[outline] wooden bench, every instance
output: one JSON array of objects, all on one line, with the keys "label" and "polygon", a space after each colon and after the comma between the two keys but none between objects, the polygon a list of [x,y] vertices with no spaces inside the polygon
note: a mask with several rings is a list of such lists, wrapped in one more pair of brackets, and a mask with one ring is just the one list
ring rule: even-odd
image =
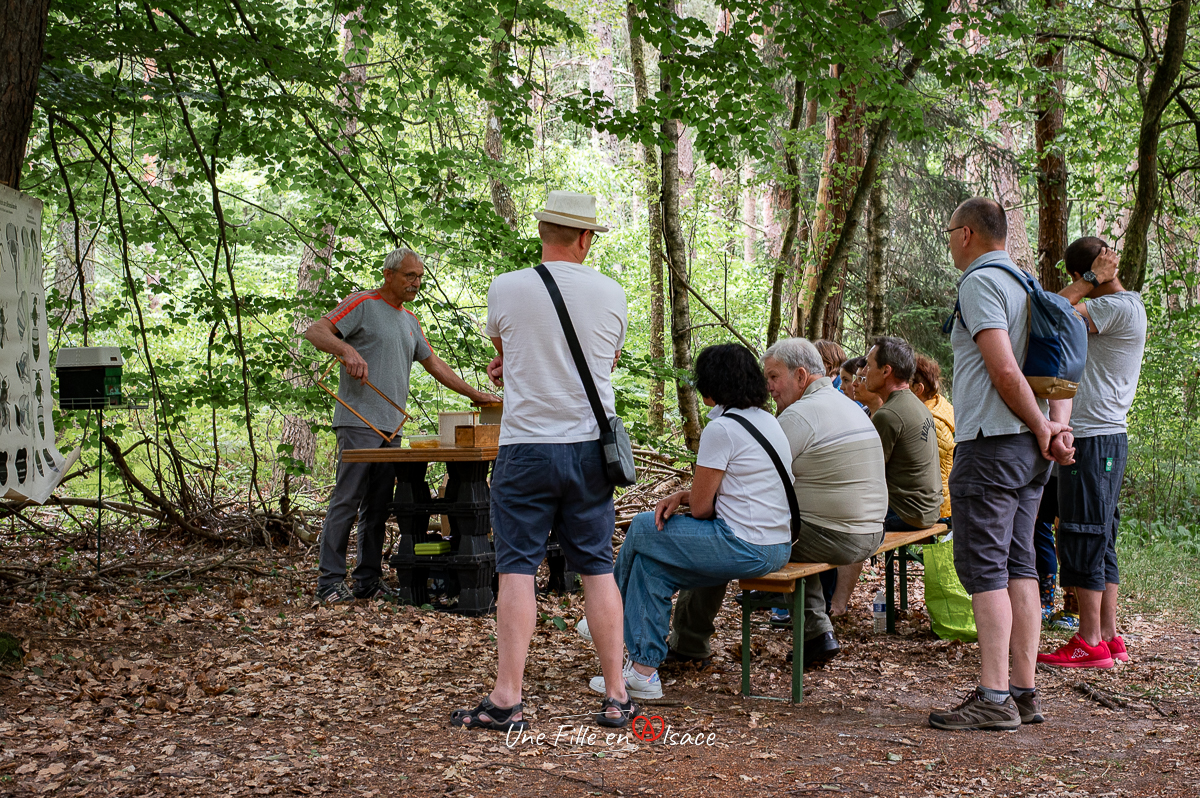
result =
[{"label": "wooden bench", "polygon": [[[778,597],[762,599],[749,596],[752,590],[786,594],[786,603],[790,605],[792,624],[792,703],[801,703],[803,695],[803,670],[805,578],[838,567],[827,563],[806,563],[790,562],[777,572],[760,577],[738,580],[742,593],[742,695],[752,698],[750,691],[750,620],[753,610],[760,607],[778,607],[781,603]],[[901,596],[900,609],[907,609],[907,561],[917,558],[908,552],[908,546],[926,541],[947,531],[946,524],[937,524],[926,529],[904,532],[888,532],[874,555],[885,554],[885,587],[887,599],[887,631],[894,634],[896,611],[894,597],[893,563],[898,559]]]}]

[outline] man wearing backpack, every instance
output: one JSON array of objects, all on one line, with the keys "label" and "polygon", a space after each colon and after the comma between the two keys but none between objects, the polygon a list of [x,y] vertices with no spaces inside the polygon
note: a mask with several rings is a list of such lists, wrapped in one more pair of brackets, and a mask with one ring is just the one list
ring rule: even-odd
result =
[{"label": "man wearing backpack", "polygon": [[1054,653],[1038,654],[1038,662],[1061,667],[1112,668],[1114,660],[1129,661],[1123,638],[1116,633],[1116,606],[1119,580],[1115,544],[1120,515],[1117,504],[1127,456],[1127,414],[1135,398],[1147,331],[1146,311],[1139,293],[1125,290],[1116,276],[1118,257],[1100,237],[1079,238],[1066,249],[1065,266],[1075,281],[1061,292],[1087,321],[1090,335],[1086,368],[1070,413],[1077,462],[1061,469],[1058,481],[1059,532],[1058,541],[1063,587],[1073,587],[1079,604],[1079,631]]},{"label": "man wearing backpack", "polygon": [[1040,632],[1040,607],[1033,541],[1033,525],[1052,459],[1071,463],[1069,402],[1037,399],[1022,371],[1031,331],[1030,297],[1022,280],[1002,267],[1017,268],[1006,252],[1007,223],[1003,207],[991,199],[976,197],[963,202],[955,211],[946,230],[953,264],[966,274],[959,280],[959,312],[952,331],[956,417],[956,454],[948,485],[955,510],[954,552],[957,575],[971,597],[979,638],[981,674],[979,683],[962,704],[949,711],[930,713],[932,727],[951,730],[1010,729],[1043,720],[1035,687],[1035,664]]}]

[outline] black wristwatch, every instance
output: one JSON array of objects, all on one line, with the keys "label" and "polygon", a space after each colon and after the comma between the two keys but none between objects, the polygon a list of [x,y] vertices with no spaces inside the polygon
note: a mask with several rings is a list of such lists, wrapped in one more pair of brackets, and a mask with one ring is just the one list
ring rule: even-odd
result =
[{"label": "black wristwatch", "polygon": [[1100,282],[1097,278],[1093,271],[1089,270],[1082,274],[1082,279],[1090,284],[1094,287],[1098,286]]}]

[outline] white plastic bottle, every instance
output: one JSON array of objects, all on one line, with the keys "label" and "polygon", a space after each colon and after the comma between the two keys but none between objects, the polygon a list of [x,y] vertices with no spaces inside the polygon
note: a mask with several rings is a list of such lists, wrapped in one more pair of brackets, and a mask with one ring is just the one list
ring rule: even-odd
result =
[{"label": "white plastic bottle", "polygon": [[873,603],[873,625],[875,634],[882,634],[886,632],[887,626],[886,590],[882,589],[876,593]]}]

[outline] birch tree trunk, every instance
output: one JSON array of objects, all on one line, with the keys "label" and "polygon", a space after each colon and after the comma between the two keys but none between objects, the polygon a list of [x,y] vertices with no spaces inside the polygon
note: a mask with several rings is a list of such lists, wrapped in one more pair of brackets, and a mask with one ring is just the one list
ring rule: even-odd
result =
[{"label": "birch tree trunk", "polygon": [[890,230],[890,223],[885,182],[882,177],[872,185],[868,208],[867,241],[867,278],[866,295],[867,313],[864,328],[866,343],[865,351],[870,348],[871,342],[878,336],[885,335],[884,301],[883,303],[885,268]]},{"label": "birch tree trunk", "polygon": [[[654,146],[640,147],[643,163],[644,189],[648,202],[649,227],[648,236],[648,252],[651,299],[650,310],[650,357],[658,362],[665,357],[664,324],[663,265],[662,239],[663,235],[662,208],[658,175],[659,167]],[[643,40],[635,31],[636,6],[630,2],[625,9],[636,103],[639,108],[648,101],[648,91]],[[664,429],[664,381],[653,378],[650,388],[649,425],[655,434],[661,434]]]},{"label": "birch tree trunk", "polygon": [[[496,173],[502,173],[503,155],[503,120],[496,106],[489,103],[484,140],[484,153],[486,158],[496,163],[496,171],[489,176],[489,189],[495,211],[511,229],[516,229],[518,224],[516,204],[506,183],[497,177]],[[508,38],[512,33],[513,19],[501,19],[500,27],[504,35],[500,40],[493,42],[491,49],[491,78],[493,82],[504,80],[502,64],[510,49]]]},{"label": "birch tree trunk", "polygon": [[[661,124],[662,138],[667,144],[662,153],[662,187],[663,223],[667,260],[670,269],[671,333],[673,352],[673,365],[678,369],[691,372],[692,366],[690,304],[686,282],[687,256],[685,239],[680,220],[680,150],[685,131],[676,119],[664,119]],[[696,391],[690,384],[682,380],[676,380],[677,396],[683,427],[685,443],[692,452],[698,451],[701,429]],[[660,54],[660,97],[669,109],[676,90],[668,69],[673,53],[667,43]],[[661,6],[665,14],[675,16],[674,0],[661,0]]]}]

